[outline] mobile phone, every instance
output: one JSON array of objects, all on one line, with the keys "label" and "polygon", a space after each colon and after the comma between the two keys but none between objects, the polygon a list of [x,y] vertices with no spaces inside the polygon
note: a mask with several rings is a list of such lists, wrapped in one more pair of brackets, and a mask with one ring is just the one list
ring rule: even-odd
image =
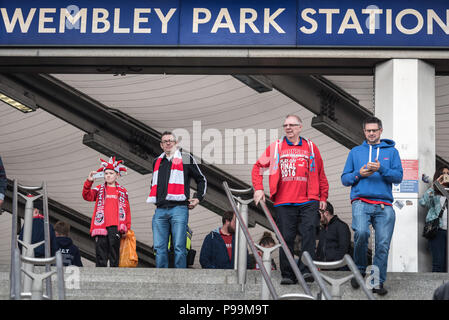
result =
[{"label": "mobile phone", "polygon": [[442,178],[443,182],[444,183],[449,183],[449,175],[447,174],[443,174],[443,180]]},{"label": "mobile phone", "polygon": [[104,172],[102,171],[100,172],[98,172],[95,174],[93,176],[94,179],[103,178],[104,176]]}]

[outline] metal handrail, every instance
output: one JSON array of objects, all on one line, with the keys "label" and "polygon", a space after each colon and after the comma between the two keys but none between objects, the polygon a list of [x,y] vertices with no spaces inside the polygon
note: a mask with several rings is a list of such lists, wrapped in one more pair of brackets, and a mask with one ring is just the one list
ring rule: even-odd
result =
[{"label": "metal handrail", "polygon": [[[310,289],[306,283],[293,257],[293,256],[288,247],[273,218],[265,202],[264,201],[260,201],[261,206],[277,237],[282,247],[292,269],[295,275],[306,294],[312,296]],[[322,279],[319,275],[315,273],[311,270],[313,276],[315,280],[316,280],[326,299],[331,300],[332,298],[327,288]],[[303,254],[304,257],[306,250]]]},{"label": "metal handrail", "polygon": [[15,178],[13,181],[13,191],[12,214],[11,244],[10,242],[11,247],[10,274],[10,299],[20,299],[20,296],[17,296],[17,285],[19,285],[19,294],[20,292],[20,279],[17,278],[17,271],[18,267],[20,271],[20,259],[17,259],[16,255],[19,252],[17,242],[17,194],[16,190],[17,190],[18,183]]},{"label": "metal handrail", "polygon": [[21,265],[20,252],[18,248],[19,247],[17,247],[13,249],[13,263],[10,264],[15,268],[11,270],[14,274],[10,273],[10,298],[16,300],[20,300],[21,296]]},{"label": "metal handrail", "polygon": [[[62,256],[58,251],[55,257],[50,257],[50,243],[48,201],[46,182],[43,182],[40,187],[36,187],[19,185],[17,180],[13,179],[13,186],[12,220],[11,243],[10,281],[10,299],[19,299],[22,297],[34,297],[28,293],[22,293],[21,273],[24,272],[31,279],[46,279],[46,298],[52,299],[52,291],[51,278],[47,276],[33,273],[33,264],[45,265],[46,275],[50,275],[55,273],[51,271],[51,264],[56,262],[58,278],[58,290],[60,299],[65,299],[65,289],[63,269]],[[29,201],[32,202],[41,197],[43,198],[44,228],[44,236],[45,258],[34,258],[33,253],[35,247],[41,245],[41,243],[32,244],[25,241],[26,237],[30,242],[32,231],[32,218],[29,211],[30,207]],[[25,211],[25,221],[28,221],[29,228],[24,228],[24,241],[20,241],[17,236],[18,198],[19,195],[26,200]],[[36,191],[43,190],[42,194],[30,198],[18,192],[19,188],[30,191]],[[20,258],[20,252],[18,246],[19,241],[24,248],[24,253]],[[29,279],[25,279],[27,289],[31,286]],[[26,256],[29,252],[31,252],[31,256]],[[21,262],[26,263],[24,268]],[[25,231],[28,231],[26,236]]]},{"label": "metal handrail", "polygon": [[[302,261],[308,266],[312,273],[323,279],[327,282],[332,285],[332,297],[335,299],[341,299],[341,293],[340,286],[354,277],[364,292],[367,296],[369,300],[375,300],[375,299],[372,293],[366,286],[363,278],[354,262],[351,257],[347,254],[340,260],[331,262],[327,262],[313,261],[309,253],[305,251],[302,257]],[[338,268],[344,266],[348,266],[352,274],[346,277],[338,279],[334,279],[328,276],[322,274],[318,271],[318,267],[321,269],[333,269]]]},{"label": "metal handrail", "polygon": [[[246,284],[247,272],[247,247],[242,228],[240,228],[240,223],[237,219],[236,224],[235,251],[234,258],[235,256],[235,264],[234,268],[238,270],[238,282],[242,287]],[[237,200],[237,208],[239,212],[245,227],[248,227],[248,205],[254,200],[244,200],[240,197],[237,197],[233,195],[233,199]]]},{"label": "metal handrail", "polygon": [[[21,259],[23,262],[35,265],[44,265],[46,268],[46,272],[42,274],[32,272],[22,269],[26,276],[30,277],[33,281],[33,287],[31,297],[33,299],[39,299],[42,297],[42,282],[44,279],[48,282],[49,279],[51,286],[51,276],[55,273],[57,274],[58,290],[58,300],[65,300],[65,291],[64,276],[62,254],[58,249],[55,256],[47,258],[38,258],[22,256]],[[47,272],[47,265],[49,268],[51,264],[56,264],[56,271],[48,270]],[[51,296],[45,295],[47,296],[43,296],[47,299],[51,299]],[[27,292],[25,296],[28,296]]]},{"label": "metal handrail", "polygon": [[263,278],[264,278],[270,292],[270,293],[274,300],[278,300],[279,298],[269,276],[268,275],[267,271],[264,266],[261,258],[258,253],[253,240],[244,222],[236,205],[233,197],[226,181],[223,182],[224,189],[229,200],[232,208],[239,222],[243,232],[246,238],[250,248],[259,266],[262,273]]},{"label": "metal handrail", "polygon": [[232,192],[236,194],[247,194],[251,193],[253,189],[252,187],[245,189],[237,189],[229,188],[228,186],[228,189]]}]

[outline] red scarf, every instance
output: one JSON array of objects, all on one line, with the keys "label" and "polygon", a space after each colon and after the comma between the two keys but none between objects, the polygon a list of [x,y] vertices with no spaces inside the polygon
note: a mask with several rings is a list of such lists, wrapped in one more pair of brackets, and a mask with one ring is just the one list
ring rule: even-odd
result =
[{"label": "red scarf", "polygon": [[[99,235],[107,236],[107,232],[104,211],[105,208],[106,190],[105,184],[101,184],[95,188],[97,191],[97,197],[93,220],[91,224],[91,236],[93,237]],[[127,190],[120,185],[116,182],[117,191],[118,197],[118,222],[119,220],[118,230],[121,231],[127,232],[126,222],[126,208],[128,200],[128,195]]]},{"label": "red scarf", "polygon": [[[182,156],[180,151],[177,149],[173,157],[172,162],[168,184],[166,200],[175,201],[182,201],[186,200],[184,188],[184,178]],[[156,203],[157,192],[158,174],[160,164],[166,153],[162,153],[158,158],[156,162],[152,178],[152,184],[149,195],[146,201],[148,203]]]}]

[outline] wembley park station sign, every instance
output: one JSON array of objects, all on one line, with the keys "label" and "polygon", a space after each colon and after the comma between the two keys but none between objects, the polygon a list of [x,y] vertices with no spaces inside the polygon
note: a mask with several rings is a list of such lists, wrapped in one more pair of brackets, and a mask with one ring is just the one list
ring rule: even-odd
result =
[{"label": "wembley park station sign", "polygon": [[178,46],[295,47],[394,47],[449,48],[449,0],[375,0],[371,1],[357,0],[228,0],[216,1],[194,0],[104,0],[0,0],[0,46]]}]

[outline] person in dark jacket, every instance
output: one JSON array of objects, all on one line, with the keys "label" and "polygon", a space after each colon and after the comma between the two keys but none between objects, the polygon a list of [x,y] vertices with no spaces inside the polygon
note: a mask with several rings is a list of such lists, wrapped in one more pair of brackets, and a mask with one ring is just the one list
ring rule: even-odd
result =
[{"label": "person in dark jacket", "polygon": [[334,209],[331,203],[327,202],[327,206],[325,210],[320,210],[321,222],[322,226],[319,235],[319,242],[317,247],[316,258],[317,261],[330,262],[341,260],[345,254],[350,253],[351,235],[349,227],[346,223],[339,219],[337,215],[334,215]]},{"label": "person in dark jacket", "polygon": [[[32,236],[31,242],[32,244],[40,242],[45,239],[44,226],[43,206],[43,202],[41,198],[34,200],[33,205],[34,205],[33,212]],[[50,247],[50,255],[54,257],[57,250],[56,238],[55,233],[53,226],[49,223]],[[45,257],[45,248],[44,244],[43,244],[34,249],[34,257],[39,258]],[[24,230],[23,226],[19,236],[19,240],[23,241],[23,234]],[[22,245],[18,242],[19,249],[22,250]]]},{"label": "person in dark jacket", "polygon": [[228,211],[223,214],[222,220],[223,226],[217,228],[208,234],[204,240],[200,253],[200,263],[203,269],[234,269],[234,254],[236,219],[234,212]]},{"label": "person in dark jacket", "polygon": [[433,296],[433,300],[449,300],[449,283],[444,283],[435,290]]},{"label": "person in dark jacket", "polygon": [[58,246],[58,248],[61,252],[63,258],[63,262],[64,266],[74,265],[79,267],[83,266],[80,255],[79,248],[75,245],[74,245],[72,240],[69,236],[70,230],[70,225],[67,223],[62,221],[58,221],[55,225],[56,242]]},{"label": "person in dark jacket", "polygon": [[[153,241],[156,254],[156,268],[168,268],[169,264],[168,249],[168,244],[170,232],[172,236],[174,251],[174,264],[175,268],[187,268],[186,234],[186,230],[188,223],[189,211],[195,208],[203,199],[206,193],[207,187],[207,182],[196,161],[189,153],[185,153],[178,149],[178,141],[172,132],[167,131],[162,133],[160,146],[164,152],[153,161],[153,172],[150,192],[146,203],[152,203],[156,205],[155,213],[152,219]],[[197,185],[197,191],[191,198],[190,193],[190,183],[193,178]]]},{"label": "person in dark jacket", "polygon": [[6,173],[5,171],[1,157],[0,158],[0,213],[3,204],[6,191],[7,183]]}]

